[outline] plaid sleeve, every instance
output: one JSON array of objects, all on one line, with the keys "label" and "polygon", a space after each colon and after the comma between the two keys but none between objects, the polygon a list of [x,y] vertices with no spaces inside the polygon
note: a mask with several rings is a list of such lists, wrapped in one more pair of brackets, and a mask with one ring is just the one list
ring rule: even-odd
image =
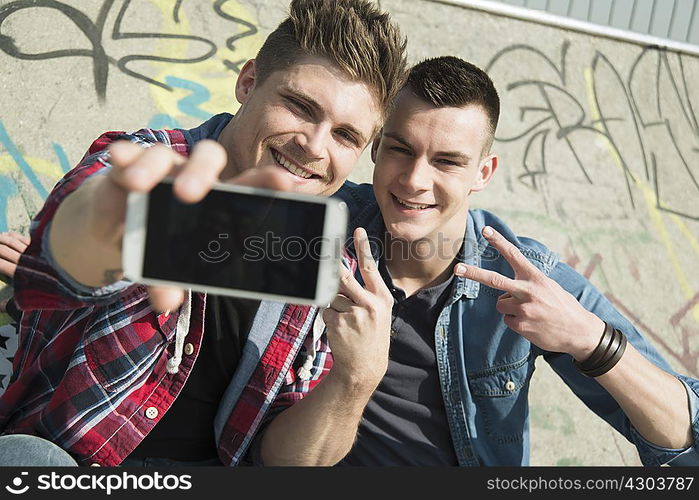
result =
[{"label": "plaid sleeve", "polygon": [[[302,399],[325,377],[332,367],[333,359],[327,336],[327,332],[322,317],[323,309],[319,309],[310,333],[305,340],[287,375],[284,383],[263,420],[257,433],[240,465],[247,466],[264,466],[261,454],[261,442],[267,425],[283,411]],[[345,250],[342,257],[342,263],[353,275],[357,273],[357,260]]]},{"label": "plaid sleeve", "polygon": [[[261,444],[266,426],[283,411],[302,399],[325,377],[332,367],[333,360],[327,339],[327,335],[323,327],[323,334],[316,340],[309,334],[291,368],[287,374],[285,381],[270,409],[265,416],[260,428],[249,449],[241,465],[251,465],[258,466],[263,465],[261,453]],[[315,320],[322,322],[322,317],[320,312]]]},{"label": "plaid sleeve", "polygon": [[[79,164],[65,175],[55,186],[47,198],[43,207],[32,221],[30,228],[31,243],[21,256],[14,279],[15,293],[15,300],[19,309],[26,311],[41,309],[46,310],[69,310],[105,302],[117,297],[133,283],[122,281],[104,287],[87,287],[74,280],[54,262],[48,247],[50,226],[56,211],[65,198],[73,192],[92,176],[105,173],[110,168],[108,146],[116,140],[130,140],[146,147],[158,142],[163,142],[170,146],[172,131],[152,131],[145,129],[132,134],[117,131],[107,132],[94,141]],[[185,142],[183,136],[181,142]]]},{"label": "plaid sleeve", "polygon": [[[328,341],[326,328],[322,316],[322,307],[317,313],[311,332],[305,340],[291,368],[287,374],[284,384],[280,390],[265,419],[265,423],[271,420],[282,411],[300,400],[318,384],[331,369],[333,362],[333,358]],[[343,265],[353,274],[357,273],[357,260],[344,249],[341,260]]]},{"label": "plaid sleeve", "polygon": [[[332,354],[327,339],[327,335],[324,331],[319,339],[315,340],[309,335],[293,365],[287,374],[285,382],[271,407],[270,413],[277,414],[300,400],[318,384],[331,369],[333,362]],[[316,321],[323,321],[319,313]],[[309,348],[313,342],[313,348]]]}]

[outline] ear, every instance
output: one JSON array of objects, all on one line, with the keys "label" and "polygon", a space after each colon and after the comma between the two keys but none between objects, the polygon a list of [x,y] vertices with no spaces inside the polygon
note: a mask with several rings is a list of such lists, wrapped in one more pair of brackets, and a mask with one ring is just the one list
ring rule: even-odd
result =
[{"label": "ear", "polygon": [[470,192],[477,192],[486,188],[490,182],[498,166],[498,156],[493,154],[482,159],[479,166],[478,176],[471,187]]},{"label": "ear", "polygon": [[372,142],[371,149],[371,159],[373,163],[376,163],[376,159],[377,151],[381,141],[383,131],[382,127],[375,136]]},{"label": "ear", "polygon": [[256,63],[254,59],[250,59],[245,64],[241,70],[238,77],[235,90],[236,98],[240,104],[244,104],[249,98],[255,88],[256,80]]}]

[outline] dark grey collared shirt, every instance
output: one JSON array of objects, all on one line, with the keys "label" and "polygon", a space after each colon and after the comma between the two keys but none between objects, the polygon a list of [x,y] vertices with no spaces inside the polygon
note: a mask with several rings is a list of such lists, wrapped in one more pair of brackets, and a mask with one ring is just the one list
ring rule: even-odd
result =
[{"label": "dark grey collared shirt", "polygon": [[394,298],[391,345],[389,363],[387,372],[368,404],[359,427],[358,437],[354,447],[339,465],[388,466],[406,466],[457,465],[443,402],[436,362],[434,336],[437,319],[452,287],[453,278],[435,286],[421,290],[407,298],[405,292],[394,285],[382,258],[379,269]]}]

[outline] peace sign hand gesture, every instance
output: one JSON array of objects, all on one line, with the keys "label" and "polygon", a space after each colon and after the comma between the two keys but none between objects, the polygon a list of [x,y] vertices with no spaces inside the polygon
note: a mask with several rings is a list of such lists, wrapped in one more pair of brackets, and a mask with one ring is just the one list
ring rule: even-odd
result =
[{"label": "peace sign hand gesture", "polygon": [[485,226],[482,234],[488,241],[506,260],[515,272],[514,280],[495,272],[464,264],[457,264],[454,269],[454,274],[505,292],[497,299],[496,310],[504,315],[504,324],[540,348],[548,351],[569,353],[578,361],[586,359],[596,347],[604,330],[604,323],[596,316],[582,307],[575,298],[557,283],[542,273],[521,253],[519,249],[491,227]]},{"label": "peace sign hand gesture", "polygon": [[354,241],[360,273],[365,284],[364,288],[349,271],[342,267],[339,291],[330,305],[323,313],[323,319],[327,327],[328,341],[334,357],[333,371],[346,379],[367,387],[372,391],[379,383],[387,370],[393,297],[382,278],[371,253],[370,245],[366,231],[362,228],[357,228],[354,233]]}]

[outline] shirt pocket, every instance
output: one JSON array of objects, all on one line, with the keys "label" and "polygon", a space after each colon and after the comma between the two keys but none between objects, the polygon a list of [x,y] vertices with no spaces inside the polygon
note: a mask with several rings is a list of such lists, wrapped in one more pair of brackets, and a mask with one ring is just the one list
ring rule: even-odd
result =
[{"label": "shirt pocket", "polygon": [[[153,372],[153,367],[161,357],[164,371],[164,358],[163,353],[168,343],[168,338],[159,330],[158,317],[151,311],[135,311],[131,308],[132,317],[122,311],[107,313],[87,328],[83,341],[84,351],[88,367],[92,375],[107,392],[117,392],[144,382]],[[148,304],[146,300],[144,307]]]},{"label": "shirt pocket", "polygon": [[528,355],[517,362],[468,373],[468,379],[471,392],[478,411],[477,420],[485,431],[489,439],[496,444],[501,445],[523,441],[528,413],[528,392],[529,382],[534,370],[534,365],[532,357]]}]

